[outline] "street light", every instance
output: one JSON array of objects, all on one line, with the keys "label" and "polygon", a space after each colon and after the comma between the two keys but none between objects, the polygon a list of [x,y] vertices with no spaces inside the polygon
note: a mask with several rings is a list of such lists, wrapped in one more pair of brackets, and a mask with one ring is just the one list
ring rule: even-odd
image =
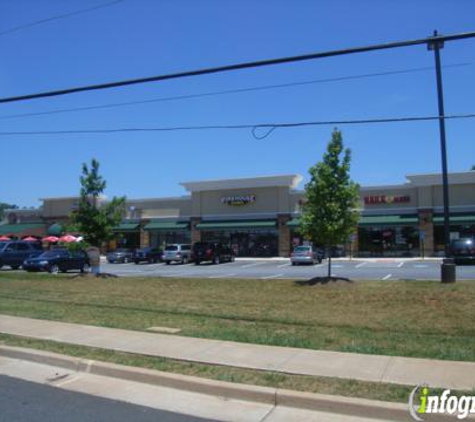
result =
[{"label": "street light", "polygon": [[445,117],[441,68],[440,57],[440,51],[444,46],[443,40],[438,39],[438,33],[434,30],[433,39],[428,41],[428,50],[434,51],[437,86],[438,100],[440,142],[442,163],[443,195],[444,225],[444,258],[441,267],[441,283],[452,283],[456,281],[456,268],[452,258],[450,257],[451,253],[450,248],[450,221],[449,198],[449,193],[446,144]]}]

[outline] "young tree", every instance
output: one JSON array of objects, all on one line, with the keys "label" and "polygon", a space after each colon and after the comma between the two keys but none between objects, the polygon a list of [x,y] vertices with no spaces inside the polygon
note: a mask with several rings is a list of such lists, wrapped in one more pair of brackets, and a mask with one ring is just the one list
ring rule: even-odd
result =
[{"label": "young tree", "polygon": [[80,192],[80,198],[77,210],[73,211],[71,215],[71,226],[83,234],[86,242],[94,246],[99,247],[105,242],[111,239],[114,235],[113,228],[119,224],[122,218],[125,208],[125,197],[115,197],[109,202],[99,206],[98,200],[100,196],[104,191],[106,187],[106,182],[99,174],[99,162],[92,158],[90,168],[84,163],[82,167],[82,174],[80,178],[81,187]]},{"label": "young tree", "polygon": [[331,139],[323,156],[323,160],[310,168],[310,181],[305,185],[306,202],[303,207],[301,220],[299,229],[301,234],[316,244],[322,244],[326,247],[329,261],[328,270],[328,277],[331,278],[331,247],[340,244],[346,243],[357,226],[359,215],[358,207],[359,201],[359,186],[350,179],[350,169],[351,153],[349,149],[344,149],[341,131],[334,129]]}]

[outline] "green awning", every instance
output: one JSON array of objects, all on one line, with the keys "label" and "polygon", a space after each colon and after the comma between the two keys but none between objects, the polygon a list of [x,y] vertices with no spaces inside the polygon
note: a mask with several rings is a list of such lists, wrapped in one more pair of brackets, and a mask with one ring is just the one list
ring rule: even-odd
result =
[{"label": "green awning", "polygon": [[[475,215],[451,215],[450,218],[450,224],[475,224]],[[432,221],[436,224],[443,224],[444,222],[444,217],[442,216],[434,216]]]},{"label": "green awning", "polygon": [[184,230],[188,230],[190,225],[186,222],[150,222],[143,228],[146,230],[154,230],[169,231]]},{"label": "green awning", "polygon": [[362,216],[359,221],[359,226],[380,225],[417,225],[419,221],[417,216],[399,215],[386,215],[384,216]]},{"label": "green awning", "polygon": [[293,219],[286,223],[289,228],[297,228],[299,226],[300,222],[300,218],[293,218]]},{"label": "green awning", "polygon": [[58,223],[53,223],[47,230],[47,234],[53,236],[60,236],[63,234],[64,230],[63,226],[62,225]]},{"label": "green awning", "polygon": [[139,223],[122,223],[112,229],[115,232],[125,232],[138,231]]},{"label": "green awning", "polygon": [[243,229],[266,228],[276,228],[276,221],[260,220],[250,220],[248,221],[224,221],[206,222],[197,224],[196,228],[200,230],[215,230],[238,229]]},{"label": "green awning", "polygon": [[8,224],[0,225],[0,235],[17,234],[25,232],[36,229],[43,228],[45,227],[44,224],[38,224],[30,223],[28,224]]}]

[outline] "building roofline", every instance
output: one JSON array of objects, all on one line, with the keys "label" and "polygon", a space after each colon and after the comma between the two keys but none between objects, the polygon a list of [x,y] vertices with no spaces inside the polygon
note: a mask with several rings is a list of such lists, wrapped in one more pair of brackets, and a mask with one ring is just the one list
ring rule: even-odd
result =
[{"label": "building roofline", "polygon": [[297,187],[299,183],[304,179],[300,174],[288,174],[286,175],[260,176],[228,179],[219,179],[198,181],[182,182],[180,183],[187,191],[194,192],[214,190],[231,189],[260,188],[258,187],[289,187],[293,189]]}]

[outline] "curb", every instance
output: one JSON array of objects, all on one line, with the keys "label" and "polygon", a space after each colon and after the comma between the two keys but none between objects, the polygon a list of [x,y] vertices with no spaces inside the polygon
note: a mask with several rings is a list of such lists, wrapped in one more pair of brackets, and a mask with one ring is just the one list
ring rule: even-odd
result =
[{"label": "curb", "polygon": [[[320,394],[299,392],[295,391],[212,380],[198,377],[181,375],[143,368],[131,367],[115,364],[72,357],[44,351],[0,345],[0,356],[10,358],[29,361],[41,364],[55,366],[73,371],[115,378],[187,391],[226,398],[302,409],[383,420],[398,421],[412,421],[407,405],[403,404]],[[454,421],[453,417],[441,415],[431,415],[430,421]]]}]

